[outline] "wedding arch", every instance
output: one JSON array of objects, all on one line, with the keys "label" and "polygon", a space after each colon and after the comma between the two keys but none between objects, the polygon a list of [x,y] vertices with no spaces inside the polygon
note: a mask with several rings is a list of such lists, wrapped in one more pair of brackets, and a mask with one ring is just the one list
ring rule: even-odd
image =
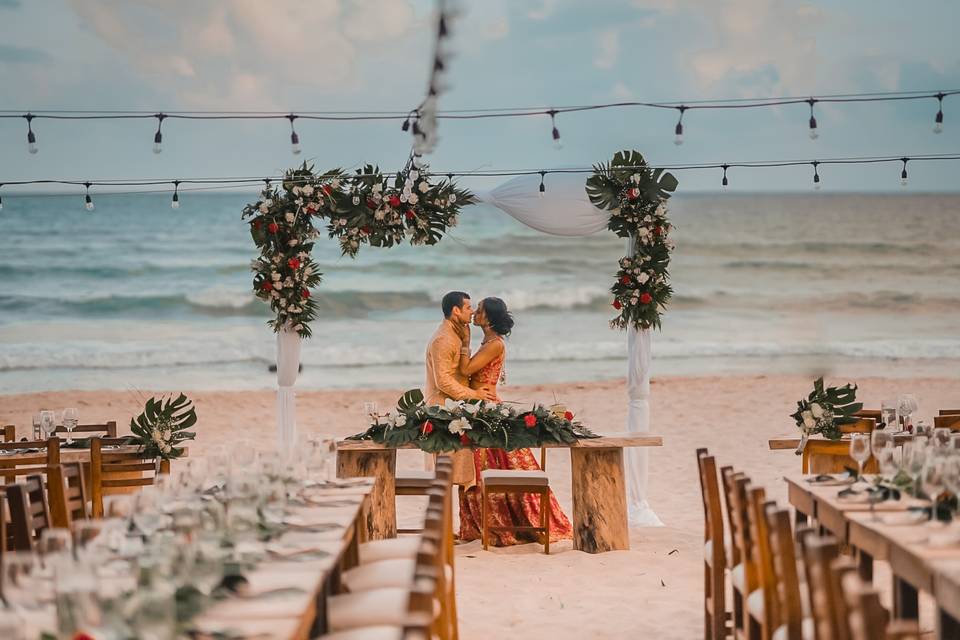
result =
[{"label": "wedding arch", "polygon": [[[661,327],[661,316],[672,295],[668,268],[673,245],[669,238],[671,227],[664,204],[679,185],[674,175],[648,166],[638,151],[620,151],[607,163],[598,164],[586,182],[572,172],[553,175],[548,196],[543,183],[543,174],[519,176],[491,190],[475,194],[456,185],[451,177],[438,180],[415,157],[396,175],[386,178],[376,166],[368,165],[352,174],[336,169],[318,173],[306,164],[286,172],[280,185],[266,184],[258,201],[245,207],[243,213],[260,254],[252,263],[254,294],[269,304],[275,317],[268,322],[277,334],[278,416],[278,443],[283,448],[292,446],[296,436],[296,408],[294,386],[299,372],[301,339],[312,337],[310,322],[317,318],[317,309],[309,291],[321,283],[322,276],[312,259],[312,249],[324,226],[329,237],[338,239],[342,253],[355,258],[362,244],[387,248],[406,240],[415,245],[435,245],[457,221],[461,208],[481,201],[496,207],[522,223],[544,233],[572,237],[589,235],[607,228],[626,240],[626,254],[620,261],[611,292],[615,314],[610,327],[627,330],[628,363],[627,382],[628,405],[627,432],[649,432],[649,403],[652,329]],[[626,450],[626,474],[630,520],[633,525],[661,525],[646,500],[648,454],[643,448]]]}]

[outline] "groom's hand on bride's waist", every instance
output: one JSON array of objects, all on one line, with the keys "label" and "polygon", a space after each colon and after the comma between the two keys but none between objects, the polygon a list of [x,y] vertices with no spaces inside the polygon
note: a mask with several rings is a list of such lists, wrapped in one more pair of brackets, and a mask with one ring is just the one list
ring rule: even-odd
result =
[{"label": "groom's hand on bride's waist", "polygon": [[492,388],[488,385],[482,385],[475,391],[480,395],[480,399],[490,401],[496,401],[496,395]]}]

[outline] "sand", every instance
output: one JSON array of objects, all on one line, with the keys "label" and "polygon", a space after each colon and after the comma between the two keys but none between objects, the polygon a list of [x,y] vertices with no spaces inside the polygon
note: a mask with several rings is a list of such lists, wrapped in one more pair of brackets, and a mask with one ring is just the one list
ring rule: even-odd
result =
[{"label": "sand", "polygon": [[[496,638],[619,638],[688,639],[702,637],[702,552],[703,516],[694,454],[696,447],[708,447],[721,464],[731,464],[767,488],[767,494],[785,505],[785,489],[779,476],[799,469],[799,458],[789,451],[769,452],[766,439],[793,431],[789,415],[796,400],[808,392],[812,382],[808,377],[734,376],[714,377],[658,378],[652,381],[652,432],[664,436],[665,446],[652,452],[649,502],[667,526],[631,530],[631,550],[594,555],[573,551],[569,541],[553,545],[547,557],[536,544],[482,551],[478,541],[457,546],[457,576],[461,637],[465,640]],[[238,439],[249,439],[271,448],[274,437],[274,395],[270,392],[192,392],[200,418],[199,438],[190,455],[201,455],[206,448]],[[552,402],[555,396],[595,431],[622,431],[626,410],[622,381],[503,388],[503,395],[508,400]],[[117,391],[64,392],[0,396],[0,423],[15,423],[23,435],[31,413],[43,408],[80,407],[82,421],[114,419],[125,424],[143,405],[137,394]],[[344,436],[363,429],[363,402],[378,401],[381,411],[391,407],[402,390],[362,390],[329,392],[301,392],[297,398],[300,430]],[[929,420],[938,408],[960,405],[960,379],[857,379],[861,399],[872,408],[904,391],[917,394],[921,404],[921,416]],[[551,453],[548,467],[551,483],[568,515],[571,501],[569,455],[561,450]],[[417,498],[400,498],[399,521],[414,524],[420,505]],[[401,452],[400,467],[419,467],[421,459],[419,452]],[[878,585],[885,574],[882,566],[878,568]],[[848,382],[844,379],[828,379],[828,384]]]}]

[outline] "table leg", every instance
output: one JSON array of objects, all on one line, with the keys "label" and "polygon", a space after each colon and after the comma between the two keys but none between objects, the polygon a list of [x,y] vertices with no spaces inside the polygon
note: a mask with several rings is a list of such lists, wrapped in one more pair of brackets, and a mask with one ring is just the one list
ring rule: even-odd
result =
[{"label": "table leg", "polygon": [[960,638],[960,621],[942,609],[938,609],[937,618],[936,638],[939,640],[947,640],[955,638]]},{"label": "table leg", "polygon": [[397,537],[395,485],[396,449],[383,449],[381,450],[338,450],[337,455],[337,474],[338,478],[363,477],[374,477],[375,481],[371,495],[370,507],[365,514],[366,537],[362,539],[373,540]]},{"label": "table leg", "polygon": [[857,553],[858,572],[862,580],[868,583],[872,583],[873,579],[873,556],[858,548]]},{"label": "table leg", "polygon": [[622,448],[586,448],[570,447],[572,475],[574,548],[589,553],[600,553],[608,551],[629,549],[626,495]]},{"label": "table leg", "polygon": [[898,577],[894,576],[893,583],[893,595],[894,617],[900,619],[917,620],[919,616],[918,605],[918,592],[913,586]]}]

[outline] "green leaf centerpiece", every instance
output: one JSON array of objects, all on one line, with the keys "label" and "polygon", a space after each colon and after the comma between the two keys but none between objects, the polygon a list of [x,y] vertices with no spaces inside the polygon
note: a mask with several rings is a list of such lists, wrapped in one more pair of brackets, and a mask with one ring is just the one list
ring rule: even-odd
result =
[{"label": "green leaf centerpiece", "polygon": [[175,398],[148,398],[143,412],[131,420],[130,426],[135,439],[135,444],[139,445],[142,452],[149,456],[168,460],[180,457],[185,450],[177,445],[187,440],[195,439],[196,433],[188,430],[197,423],[197,415],[191,401],[182,393]]}]

